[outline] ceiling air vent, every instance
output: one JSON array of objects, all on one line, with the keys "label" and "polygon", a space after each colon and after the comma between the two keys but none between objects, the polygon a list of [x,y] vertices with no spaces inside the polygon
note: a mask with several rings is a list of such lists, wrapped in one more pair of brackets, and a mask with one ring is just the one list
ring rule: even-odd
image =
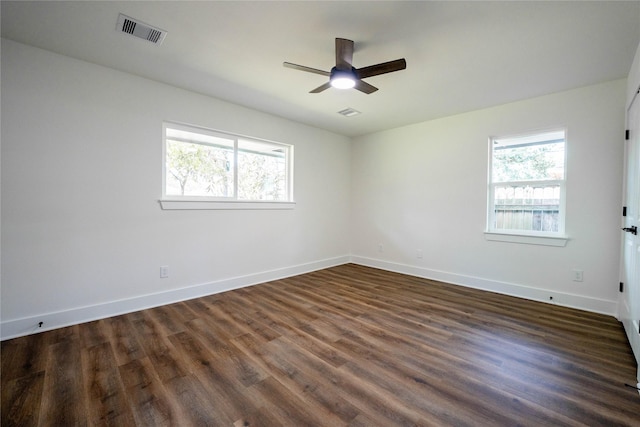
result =
[{"label": "ceiling air vent", "polygon": [[158,45],[162,43],[165,37],[167,32],[158,28],[153,27],[135,19],[122,14],[119,14],[116,30],[120,31],[134,36],[151,42]]},{"label": "ceiling air vent", "polygon": [[352,117],[361,114],[361,112],[356,110],[352,108],[347,108],[345,109],[338,112],[338,113],[346,117]]}]

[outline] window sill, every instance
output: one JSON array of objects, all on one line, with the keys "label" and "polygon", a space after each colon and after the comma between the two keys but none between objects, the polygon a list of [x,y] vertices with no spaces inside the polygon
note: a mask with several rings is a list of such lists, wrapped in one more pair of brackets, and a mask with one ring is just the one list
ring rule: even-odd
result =
[{"label": "window sill", "polygon": [[159,200],[162,210],[287,210],[295,208],[295,202],[257,202],[235,201],[212,201],[190,200]]},{"label": "window sill", "polygon": [[491,232],[485,232],[485,239],[489,241],[494,241],[525,244],[549,246],[560,247],[564,247],[569,239],[567,236],[535,236],[531,235],[515,234]]}]

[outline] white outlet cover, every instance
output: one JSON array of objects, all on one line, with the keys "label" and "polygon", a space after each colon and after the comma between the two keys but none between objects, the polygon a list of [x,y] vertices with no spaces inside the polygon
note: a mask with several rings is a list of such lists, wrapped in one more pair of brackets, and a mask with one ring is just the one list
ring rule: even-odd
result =
[{"label": "white outlet cover", "polygon": [[160,278],[168,278],[169,276],[169,267],[167,266],[161,266],[160,269]]},{"label": "white outlet cover", "polygon": [[583,270],[575,269],[573,271],[573,281],[582,282],[583,280]]}]

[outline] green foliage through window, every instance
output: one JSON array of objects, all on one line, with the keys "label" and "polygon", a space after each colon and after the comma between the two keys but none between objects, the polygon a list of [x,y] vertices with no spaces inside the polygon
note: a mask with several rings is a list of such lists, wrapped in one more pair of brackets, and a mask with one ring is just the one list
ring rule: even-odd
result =
[{"label": "green foliage through window", "polygon": [[548,144],[508,147],[494,148],[493,159],[493,178],[494,182],[537,180],[562,179],[564,172],[564,142],[546,143]]}]

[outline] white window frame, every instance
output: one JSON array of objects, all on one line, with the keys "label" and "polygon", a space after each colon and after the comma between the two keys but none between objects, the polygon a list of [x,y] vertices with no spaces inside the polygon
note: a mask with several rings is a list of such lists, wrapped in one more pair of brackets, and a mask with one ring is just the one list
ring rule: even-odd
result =
[{"label": "white window frame", "polygon": [[[568,133],[566,128],[562,127],[528,132],[520,134],[497,136],[490,137],[488,143],[488,172],[487,207],[487,220],[485,234],[486,240],[494,241],[552,246],[565,246],[569,238],[565,233],[566,207],[566,197]],[[496,140],[533,138],[537,136],[554,132],[564,132],[564,178],[557,180],[529,180],[498,182],[493,182],[493,156],[494,144]],[[560,195],[559,199],[558,232],[514,229],[497,229],[493,227],[495,223],[495,188],[506,185],[522,186],[527,185],[537,186],[538,185],[559,186]]]},{"label": "white window frame", "polygon": [[[163,210],[207,210],[230,209],[292,209],[296,206],[293,197],[293,145],[263,139],[181,123],[167,122],[162,123],[162,195],[159,202]],[[196,196],[168,195],[166,190],[167,176],[167,128],[180,130],[233,140],[234,182],[234,188],[233,195],[228,197]],[[286,168],[287,186],[286,191],[287,199],[282,201],[244,200],[238,198],[238,169],[237,164],[239,139],[281,147],[286,153]]]}]

